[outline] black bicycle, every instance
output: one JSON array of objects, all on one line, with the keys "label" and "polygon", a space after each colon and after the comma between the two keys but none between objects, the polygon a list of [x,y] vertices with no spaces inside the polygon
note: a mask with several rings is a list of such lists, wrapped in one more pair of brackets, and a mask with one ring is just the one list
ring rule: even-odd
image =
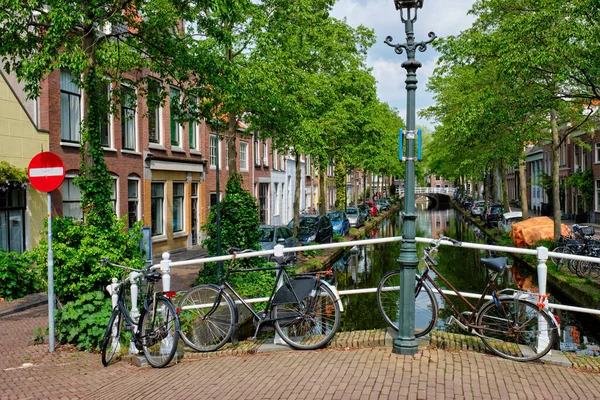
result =
[{"label": "black bicycle", "polygon": [[[154,284],[162,279],[161,272],[155,272],[150,268],[140,270],[112,263],[107,259],[103,259],[100,263],[133,271],[137,273],[127,279],[122,280],[115,289],[118,293],[118,301],[112,312],[107,329],[101,342],[102,362],[104,366],[108,366],[120,352],[121,346],[121,331],[125,329],[131,331],[131,340],[134,344],[136,349],[143,352],[149,364],[156,368],[162,368],[170,363],[176,352],[180,329],[180,323],[178,313],[170,300],[176,296],[176,292],[154,292]],[[141,310],[139,317],[130,313],[127,306],[126,283],[139,278],[147,283],[142,298]]]},{"label": "black bicycle", "polygon": [[[340,325],[340,301],[326,282],[320,280],[319,275],[298,274],[291,278],[286,271],[282,256],[273,258],[277,265],[273,267],[238,269],[232,269],[238,251],[233,251],[233,257],[227,268],[225,276],[221,285],[205,284],[194,287],[184,294],[179,303],[182,323],[181,337],[186,344],[193,349],[202,352],[215,351],[227,343],[238,323],[238,313],[232,295],[238,299],[238,303],[246,307],[253,314],[256,325],[254,339],[263,325],[273,324],[280,337],[290,346],[296,349],[308,350],[321,348],[327,345],[334,336]],[[275,283],[272,289],[264,312],[258,313],[243,299],[227,281],[231,273],[238,273],[277,270]],[[277,287],[277,282],[282,282],[281,286]]]},{"label": "black bicycle", "polygon": [[[434,241],[433,246],[425,249],[423,257],[425,268],[421,276],[416,275],[415,290],[415,337],[423,336],[430,332],[437,323],[439,306],[432,286],[455,314],[449,318],[447,324],[455,323],[462,329],[478,336],[493,353],[505,358],[518,361],[529,361],[538,359],[548,353],[558,340],[559,325],[545,305],[546,296],[535,293],[518,291],[511,289],[498,290],[496,279],[507,267],[506,257],[482,258],[480,263],[492,272],[490,279],[483,293],[475,305],[462,296],[436,269],[437,263],[434,256],[443,239],[449,241],[458,247],[462,243],[448,237],[440,237]],[[379,308],[389,326],[398,331],[400,299],[400,270],[393,270],[383,276],[377,288],[377,298]],[[440,279],[469,307],[469,311],[461,312],[450,298],[441,289],[431,275]],[[484,298],[489,294],[493,297],[490,302]]]}]

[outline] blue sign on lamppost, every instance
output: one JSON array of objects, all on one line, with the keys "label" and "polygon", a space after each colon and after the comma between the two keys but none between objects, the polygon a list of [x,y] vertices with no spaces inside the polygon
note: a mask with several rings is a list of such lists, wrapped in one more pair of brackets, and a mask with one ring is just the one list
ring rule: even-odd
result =
[{"label": "blue sign on lamppost", "polygon": [[407,71],[406,87],[407,91],[406,139],[405,176],[404,213],[402,231],[403,237],[400,254],[398,260],[400,270],[399,327],[398,335],[394,342],[393,352],[398,354],[411,355],[417,353],[417,345],[414,333],[415,305],[415,291],[416,269],[419,261],[416,254],[416,215],[414,203],[415,195],[415,119],[416,115],[415,102],[415,94],[417,86],[416,70],[423,65],[415,59],[416,49],[424,53],[428,43],[432,42],[437,36],[432,32],[429,33],[429,40],[415,43],[413,25],[417,18],[417,10],[422,7],[424,0],[394,0],[395,8],[400,11],[401,19],[405,26],[407,42],[403,44],[392,44],[393,37],[389,36],[385,39],[385,43],[394,48],[397,54],[401,54],[406,50],[407,60],[401,64]]}]

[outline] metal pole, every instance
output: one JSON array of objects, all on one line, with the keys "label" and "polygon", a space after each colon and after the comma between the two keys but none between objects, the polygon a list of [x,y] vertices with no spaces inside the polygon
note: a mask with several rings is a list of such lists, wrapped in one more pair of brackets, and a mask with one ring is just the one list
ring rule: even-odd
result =
[{"label": "metal pole", "polygon": [[406,142],[407,153],[405,171],[404,212],[402,230],[402,238],[401,250],[398,262],[400,271],[399,318],[399,328],[398,335],[393,344],[393,353],[408,355],[416,354],[418,348],[414,333],[415,305],[415,292],[416,268],[419,261],[416,254],[416,214],[414,205],[415,195],[415,113],[415,95],[417,84],[416,71],[422,64],[414,59],[417,47],[421,51],[426,50],[426,44],[435,39],[435,34],[429,33],[430,40],[426,42],[415,43],[413,25],[417,17],[417,9],[414,7],[414,13],[411,18],[411,8],[406,8],[407,18],[402,15],[404,9],[400,9],[402,21],[405,25],[405,31],[407,40],[405,44],[392,44],[392,37],[388,36],[385,40],[386,44],[394,48],[397,54],[407,53],[407,59],[401,66],[407,70],[406,87],[407,91]]},{"label": "metal pole", "polygon": [[49,330],[49,351],[52,353],[55,349],[55,337],[54,314],[55,305],[54,296],[54,283],[53,262],[52,239],[52,217],[51,194],[50,192],[47,193],[48,213],[48,308]]},{"label": "metal pole", "polygon": [[[217,114],[216,123],[216,133],[217,143],[216,150],[217,154],[216,161],[216,220],[217,242],[217,256],[221,256],[221,235],[220,212],[220,183],[219,178],[220,172],[219,168],[220,162],[220,142],[219,135],[218,118]],[[218,260],[217,265],[217,269],[218,279],[219,285],[222,281],[223,275],[223,262]]]}]

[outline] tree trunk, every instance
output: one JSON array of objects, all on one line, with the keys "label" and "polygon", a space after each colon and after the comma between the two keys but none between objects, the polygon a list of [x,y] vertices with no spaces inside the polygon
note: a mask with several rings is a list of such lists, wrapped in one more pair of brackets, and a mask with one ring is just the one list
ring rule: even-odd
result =
[{"label": "tree trunk", "polygon": [[294,198],[293,209],[293,226],[294,236],[297,237],[298,233],[299,224],[300,208],[300,188],[302,175],[300,159],[300,154],[295,150],[295,163],[296,167],[295,184]]},{"label": "tree trunk", "polygon": [[552,188],[553,206],[554,228],[554,238],[556,242],[560,239],[561,231],[561,221],[560,198],[559,166],[559,152],[560,140],[559,136],[556,111],[551,109],[552,148]]},{"label": "tree trunk", "polygon": [[[236,148],[237,130],[237,117],[235,112],[229,112],[228,115],[229,120],[228,123],[228,131],[226,144],[228,149],[228,163],[229,175],[237,173],[237,152]],[[249,159],[250,149],[248,148],[246,153],[247,161],[249,165],[253,161]]]},{"label": "tree trunk", "polygon": [[504,160],[500,160],[500,176],[502,199],[503,204],[506,211],[510,210],[510,207],[508,193],[508,188],[506,172],[506,164]]},{"label": "tree trunk", "polygon": [[326,201],[327,195],[326,190],[326,168],[319,164],[319,215],[325,215],[326,211]]},{"label": "tree trunk", "polygon": [[519,172],[520,192],[519,197],[521,200],[521,204],[522,216],[523,220],[529,219],[528,212],[527,185],[526,174],[525,166],[526,167],[525,151],[524,150],[522,156],[519,161]]}]

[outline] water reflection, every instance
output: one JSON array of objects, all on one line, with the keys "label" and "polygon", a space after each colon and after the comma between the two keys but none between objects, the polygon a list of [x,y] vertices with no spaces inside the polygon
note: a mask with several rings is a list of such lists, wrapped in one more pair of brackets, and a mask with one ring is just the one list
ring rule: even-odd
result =
[{"label": "water reflection", "polygon": [[[400,242],[365,246],[357,246],[349,249],[335,265],[335,273],[332,282],[341,290],[376,287],[381,277],[388,271],[398,268],[397,259],[400,253]],[[437,269],[461,292],[481,293],[487,284],[491,273],[479,263],[479,258],[497,256],[486,251],[456,247],[442,246],[439,251]],[[475,226],[452,209],[428,210],[428,204],[418,204],[417,237],[432,237],[443,234],[461,241],[480,243],[486,243],[485,235]],[[386,324],[378,310],[375,293],[341,297],[346,310],[342,314],[341,330],[359,330],[379,328],[385,328]],[[585,347],[588,354],[596,350],[595,341],[587,332],[593,332],[594,326],[582,319],[580,314],[557,312],[561,322],[563,348]],[[498,277],[498,287],[503,288],[521,288],[525,290],[537,291],[537,275],[528,267],[522,267],[507,254],[501,254],[509,257],[509,263],[514,266]],[[373,237],[401,236],[402,217],[400,213],[392,216],[367,236]],[[440,310],[437,329],[449,329],[444,322],[453,312],[437,294]],[[460,311],[467,311],[469,307],[453,295],[452,300]],[[422,256],[425,244],[417,243],[417,256]],[[439,279],[435,280],[443,289],[447,289],[445,284]],[[557,302],[561,300],[553,297],[550,302]],[[424,267],[420,259],[419,270]]]}]

